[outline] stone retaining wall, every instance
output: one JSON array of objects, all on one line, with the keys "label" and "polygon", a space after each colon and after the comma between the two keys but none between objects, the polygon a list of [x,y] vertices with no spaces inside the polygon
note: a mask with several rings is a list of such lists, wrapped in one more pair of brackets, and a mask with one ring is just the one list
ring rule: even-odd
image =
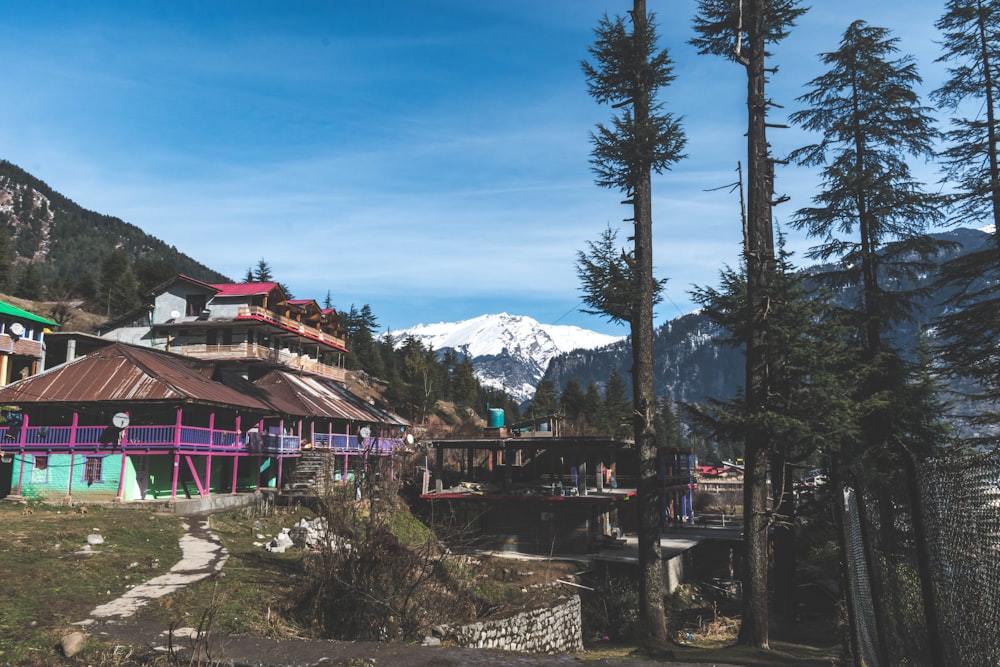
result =
[{"label": "stone retaining wall", "polygon": [[581,599],[577,594],[554,607],[523,612],[509,618],[474,623],[469,625],[435,629],[446,639],[462,647],[550,654],[579,652],[583,649],[582,632]]}]

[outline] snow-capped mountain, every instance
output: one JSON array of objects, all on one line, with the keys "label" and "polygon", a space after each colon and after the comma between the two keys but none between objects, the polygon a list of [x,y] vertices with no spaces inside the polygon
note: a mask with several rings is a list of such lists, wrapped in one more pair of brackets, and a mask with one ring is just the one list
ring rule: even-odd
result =
[{"label": "snow-capped mountain", "polygon": [[529,317],[503,313],[482,316],[453,323],[420,324],[407,329],[390,332],[397,345],[410,336],[439,352],[449,348],[469,358],[480,382],[486,386],[503,389],[517,400],[523,401],[531,398],[551,359],[560,354],[580,349],[596,349],[613,343],[623,338],[599,333],[574,326],[542,324]]}]

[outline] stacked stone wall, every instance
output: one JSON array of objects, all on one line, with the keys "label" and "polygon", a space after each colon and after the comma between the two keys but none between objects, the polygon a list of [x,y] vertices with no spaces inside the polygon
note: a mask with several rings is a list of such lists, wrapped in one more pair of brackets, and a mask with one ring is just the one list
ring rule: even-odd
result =
[{"label": "stacked stone wall", "polygon": [[444,639],[466,648],[491,649],[546,654],[571,653],[583,650],[582,631],[581,598],[576,595],[553,607],[523,612],[508,618],[479,622],[463,626],[451,626],[439,629]]}]

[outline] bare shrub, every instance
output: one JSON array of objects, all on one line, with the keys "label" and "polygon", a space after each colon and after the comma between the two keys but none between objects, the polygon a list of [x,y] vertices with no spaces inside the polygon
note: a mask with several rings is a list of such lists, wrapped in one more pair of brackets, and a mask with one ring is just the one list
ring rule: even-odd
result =
[{"label": "bare shrub", "polygon": [[321,501],[321,513],[328,527],[328,538],[324,547],[305,561],[309,584],[303,598],[304,611],[311,619],[316,632],[329,638],[380,640],[414,639],[428,625],[475,614],[471,595],[448,566],[432,533],[411,532],[404,543],[393,531],[395,494],[386,494],[382,500],[363,499],[357,502],[352,486],[332,488]]}]

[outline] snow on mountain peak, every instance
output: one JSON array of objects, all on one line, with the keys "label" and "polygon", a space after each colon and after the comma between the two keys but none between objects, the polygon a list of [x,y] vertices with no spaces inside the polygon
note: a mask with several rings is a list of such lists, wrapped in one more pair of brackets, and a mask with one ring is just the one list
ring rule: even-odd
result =
[{"label": "snow on mountain peak", "polygon": [[532,318],[502,313],[487,315],[452,323],[419,324],[409,328],[391,332],[397,345],[410,336],[437,351],[450,348],[469,357],[478,378],[485,385],[504,389],[517,399],[525,400],[533,396],[535,386],[544,374],[550,360],[559,354],[577,349],[595,349],[612,343],[622,338],[567,325],[551,325],[541,324]]}]

